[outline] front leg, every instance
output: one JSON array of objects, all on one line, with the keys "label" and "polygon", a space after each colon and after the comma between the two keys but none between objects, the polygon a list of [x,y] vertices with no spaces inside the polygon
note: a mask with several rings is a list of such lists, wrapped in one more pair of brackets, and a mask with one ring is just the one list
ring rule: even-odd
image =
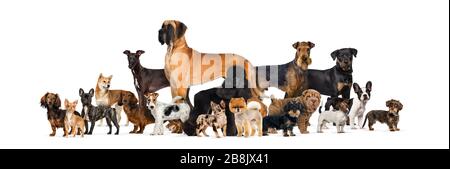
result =
[{"label": "front leg", "polygon": [[138,125],[134,125],[134,126],[133,130],[129,132],[130,134],[135,133],[136,133],[137,129],[138,129]]},{"label": "front leg", "polygon": [[108,117],[106,117],[106,122],[109,128],[109,132],[106,134],[110,135],[112,132],[112,126],[111,121],[111,117],[106,116]]},{"label": "front leg", "polygon": [[397,126],[398,124],[398,120],[394,125],[394,127],[396,131],[400,131],[400,130]]},{"label": "front leg", "polygon": [[[119,119],[115,118],[118,117],[114,114],[121,114],[117,112],[113,110],[112,110],[113,112],[111,114],[111,118],[112,122],[114,125],[116,129],[115,135],[118,135],[119,133],[120,128],[119,123]],[[110,127],[110,132],[111,130],[111,125]]]},{"label": "front leg", "polygon": [[287,127],[283,127],[283,136],[285,137],[289,137],[288,133],[287,132]]},{"label": "front leg", "polygon": [[361,130],[363,127],[363,123],[364,117],[363,119],[363,115],[362,113],[359,117],[358,115],[358,125]]},{"label": "front leg", "polygon": [[[87,128],[89,128],[88,125],[88,121],[86,120],[84,120],[85,127],[84,125],[85,129],[84,135],[85,134],[87,134],[89,129]],[[86,114],[86,116],[87,116],[87,115]]]},{"label": "front leg", "polygon": [[51,127],[52,131],[52,133],[48,136],[53,136],[51,137],[55,136],[56,132],[57,127],[56,129],[56,127],[52,125]]},{"label": "front leg", "polygon": [[296,136],[293,132],[293,126],[291,126],[288,128],[290,136]]},{"label": "front leg", "polygon": [[92,120],[91,123],[90,129],[88,133],[88,135],[91,135],[93,132],[96,120]]},{"label": "front leg", "polygon": [[349,113],[350,125],[351,129],[357,129],[355,126],[355,117],[356,119],[355,114],[357,113],[353,111],[355,110],[351,110],[350,115]]}]

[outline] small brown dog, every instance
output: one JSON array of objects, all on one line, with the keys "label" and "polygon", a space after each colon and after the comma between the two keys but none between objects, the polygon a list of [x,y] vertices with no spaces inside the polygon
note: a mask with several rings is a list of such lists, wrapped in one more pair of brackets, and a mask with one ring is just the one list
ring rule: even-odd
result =
[{"label": "small brown dog", "polygon": [[238,137],[242,136],[242,134],[246,137],[250,136],[254,136],[256,132],[257,129],[258,131],[258,136],[262,136],[263,131],[262,124],[262,117],[260,112],[261,106],[260,102],[255,101],[251,101],[247,104],[244,98],[240,97],[241,98],[231,98],[229,105],[229,108],[232,113],[234,113],[235,117],[235,122],[238,134],[237,135]]},{"label": "small brown dog", "polygon": [[[73,137],[75,137],[78,130],[80,131],[81,135],[81,137],[84,137],[84,131],[85,123],[83,118],[75,114],[75,110],[78,102],[78,100],[73,101],[75,102],[69,102],[66,98],[64,103],[66,110],[66,115],[64,121],[65,124],[64,127],[65,132],[67,132],[70,126],[70,129],[71,127]],[[67,136],[68,135],[64,136],[67,137]]]},{"label": "small brown dog", "polygon": [[269,107],[269,116],[280,116],[284,114],[283,108],[288,102],[293,101],[303,105],[304,106],[306,110],[306,114],[299,117],[298,125],[299,129],[302,134],[307,134],[310,132],[306,129],[309,125],[309,119],[319,106],[321,97],[320,93],[315,90],[311,89],[310,89],[303,91],[301,97],[282,99],[276,99],[272,97],[272,102],[270,106]]},{"label": "small brown dog", "polygon": [[123,106],[124,111],[129,121],[134,124],[134,126],[133,130],[128,133],[134,133],[141,134],[144,132],[145,126],[149,124],[154,123],[154,118],[151,114],[150,109],[149,111],[147,107],[138,105],[138,101],[136,97],[132,92],[128,91],[123,91],[125,92],[121,92],[120,99],[118,103],[119,106]]},{"label": "small brown dog", "polygon": [[363,124],[363,128],[367,120],[369,120],[369,130],[372,131],[374,130],[373,125],[378,121],[382,123],[386,123],[388,126],[390,131],[397,131],[401,130],[397,127],[399,120],[399,111],[402,110],[403,106],[401,102],[397,100],[392,99],[387,101],[386,100],[386,105],[389,109],[388,111],[382,110],[373,110],[367,113]]},{"label": "small brown dog", "polygon": [[196,122],[197,122],[197,127],[196,132],[197,136],[201,137],[200,133],[202,133],[206,136],[208,136],[205,131],[206,130],[208,126],[212,126],[214,131],[217,138],[220,138],[219,133],[218,135],[217,129],[222,129],[223,137],[226,137],[227,122],[227,118],[225,112],[225,110],[226,106],[224,101],[223,100],[218,104],[217,104],[212,101],[210,102],[212,111],[212,114],[203,114],[199,115]]}]

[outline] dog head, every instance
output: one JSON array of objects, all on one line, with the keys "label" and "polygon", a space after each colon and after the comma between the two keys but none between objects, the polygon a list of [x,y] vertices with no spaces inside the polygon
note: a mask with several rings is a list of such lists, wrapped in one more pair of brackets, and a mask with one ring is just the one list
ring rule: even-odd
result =
[{"label": "dog head", "polygon": [[71,113],[75,112],[78,101],[79,100],[76,100],[72,102],[69,102],[66,98],[64,104],[67,111],[67,112]]},{"label": "dog head", "polygon": [[160,95],[157,93],[147,93],[144,95],[147,100],[147,105],[150,110],[154,110],[156,108],[157,98]]},{"label": "dog head", "polygon": [[389,115],[398,116],[399,111],[402,110],[403,106],[401,102],[397,100],[392,99],[387,101],[386,100],[386,105],[389,109]]},{"label": "dog head", "polygon": [[222,99],[221,102],[218,104],[217,104],[212,101],[210,103],[211,109],[213,113],[213,114],[224,113],[225,113],[225,110],[226,106],[224,101]]},{"label": "dog head", "polygon": [[334,59],[332,60],[336,60],[336,64],[339,69],[344,72],[352,72],[352,60],[354,56],[355,58],[357,54],[357,50],[353,48],[344,48],[342,49],[338,49],[331,53],[331,57]]},{"label": "dog head", "polygon": [[79,90],[79,94],[81,101],[82,105],[91,105],[93,94],[94,96],[94,89],[91,88],[88,93],[85,93],[83,89],[81,87]]},{"label": "dog head", "polygon": [[238,98],[231,98],[230,102],[229,103],[229,108],[232,113],[238,114],[243,112],[246,111],[247,107],[247,105],[245,99],[242,97]]},{"label": "dog head", "polygon": [[362,88],[356,83],[353,84],[354,92],[358,95],[358,99],[363,102],[368,102],[366,101],[370,100],[371,93],[372,87],[372,82],[370,81],[368,81],[365,88]]},{"label": "dog head", "polygon": [[97,83],[98,87],[102,90],[109,90],[112,77],[112,75],[108,76],[109,77],[103,76],[103,74],[101,73],[98,78],[98,82]]},{"label": "dog head", "polygon": [[145,53],[145,51],[141,50],[137,50],[136,53],[132,53],[128,50],[126,50],[123,52],[126,56],[127,55],[128,60],[129,64],[128,66],[131,70],[132,69],[137,65],[140,63],[139,58],[141,54]]},{"label": "dog head", "polygon": [[314,43],[307,41],[309,42],[297,42],[293,44],[293,46],[296,50],[296,54],[295,61],[296,65],[300,67],[303,71],[306,71],[308,68],[308,64],[309,66],[312,62],[311,58],[310,57],[310,51],[315,45]]},{"label": "dog head", "polygon": [[299,102],[291,101],[290,101],[283,107],[283,111],[288,115],[291,117],[299,118],[300,114],[304,115],[306,112],[306,111],[303,105],[298,103]]},{"label": "dog head", "polygon": [[179,21],[175,20],[167,20],[165,21],[164,21],[158,34],[158,39],[161,44],[162,45],[166,44],[170,46],[174,44],[177,40],[183,37],[187,28],[185,24]]},{"label": "dog head", "polygon": [[137,99],[133,93],[129,91],[122,91],[120,95],[120,97],[118,103],[119,106],[126,105],[136,105],[138,104],[138,100]]},{"label": "dog head", "polygon": [[45,108],[58,109],[61,105],[61,100],[58,95],[58,94],[48,92],[43,96],[42,96],[40,101],[41,107]]},{"label": "dog head", "polygon": [[301,96],[300,97],[300,101],[306,109],[307,114],[308,113],[312,113],[318,108],[320,104],[320,100],[321,96],[319,92],[315,90],[311,89],[306,89],[308,90],[303,91]]}]

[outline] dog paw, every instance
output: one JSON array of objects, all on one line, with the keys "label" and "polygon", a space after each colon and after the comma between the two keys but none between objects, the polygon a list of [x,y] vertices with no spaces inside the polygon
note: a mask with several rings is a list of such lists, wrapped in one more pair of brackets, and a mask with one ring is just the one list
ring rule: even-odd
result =
[{"label": "dog paw", "polygon": [[400,131],[400,129],[398,128],[396,128],[396,131]]},{"label": "dog paw", "polygon": [[374,129],[372,128],[370,128],[369,131],[374,131]]},{"label": "dog paw", "polygon": [[113,135],[118,135],[120,133],[116,133]]},{"label": "dog paw", "polygon": [[56,135],[52,133],[53,134],[50,134],[48,135],[52,137]]},{"label": "dog paw", "polygon": [[283,134],[284,137],[289,137],[289,135],[287,134]]},{"label": "dog paw", "polygon": [[109,135],[112,133],[110,132],[106,133]]},{"label": "dog paw", "polygon": [[290,136],[297,136],[295,134],[291,134]]}]

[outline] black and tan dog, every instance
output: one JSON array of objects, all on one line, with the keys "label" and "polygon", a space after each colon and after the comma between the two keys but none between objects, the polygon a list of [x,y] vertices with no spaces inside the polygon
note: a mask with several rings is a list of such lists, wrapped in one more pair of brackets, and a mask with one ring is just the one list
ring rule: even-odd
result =
[{"label": "black and tan dog", "polygon": [[[308,68],[312,61],[310,57],[310,49],[314,48],[315,44],[311,42],[297,42],[292,45],[296,52],[294,60],[288,63],[279,65],[256,66],[258,84],[261,88],[276,87],[285,92],[285,98],[289,98],[296,97],[300,96],[304,90],[308,89],[307,78],[306,72]],[[278,79],[270,79],[275,77],[278,77]]]},{"label": "black and tan dog", "polygon": [[335,51],[331,53],[331,57],[336,61],[336,65],[330,69],[322,70],[308,69],[307,77],[308,88],[316,90],[323,95],[327,95],[333,97],[337,97],[341,94],[343,98],[348,99],[350,98],[350,93],[353,82],[352,77],[352,71],[353,73],[352,65],[352,61],[354,56],[355,58],[357,54],[357,50],[353,48],[343,48]]},{"label": "black and tan dog", "polygon": [[165,20],[163,23],[158,36],[159,41],[162,45],[167,43],[167,52],[165,56],[165,74],[170,83],[171,89],[172,97],[178,96],[187,97],[187,89],[192,85],[201,84],[222,77],[227,77],[227,70],[232,67],[237,66],[243,67],[246,74],[251,83],[252,95],[257,96],[261,96],[261,90],[257,88],[256,84],[255,69],[249,61],[243,57],[236,54],[228,53],[220,53],[216,54],[206,53],[201,53],[193,49],[188,46],[184,35],[188,27],[182,22],[174,20]]},{"label": "black and tan dog", "polygon": [[397,131],[401,130],[397,127],[399,120],[399,111],[403,109],[403,106],[401,102],[397,100],[392,99],[387,101],[386,100],[386,105],[389,109],[388,111],[382,110],[373,110],[367,113],[362,128],[365,124],[367,120],[369,120],[368,127],[369,125],[369,130],[372,131],[374,130],[373,125],[378,121],[382,123],[386,123],[388,126],[390,131]]},{"label": "black and tan dog", "polygon": [[279,129],[283,129],[283,136],[287,137],[290,136],[296,136],[293,132],[293,128],[296,124],[297,125],[300,114],[305,115],[306,111],[303,105],[298,103],[294,101],[290,101],[284,106],[283,110],[285,114],[281,115],[273,116],[267,116],[263,118],[263,136],[267,136],[268,134],[268,129],[270,128]]}]

